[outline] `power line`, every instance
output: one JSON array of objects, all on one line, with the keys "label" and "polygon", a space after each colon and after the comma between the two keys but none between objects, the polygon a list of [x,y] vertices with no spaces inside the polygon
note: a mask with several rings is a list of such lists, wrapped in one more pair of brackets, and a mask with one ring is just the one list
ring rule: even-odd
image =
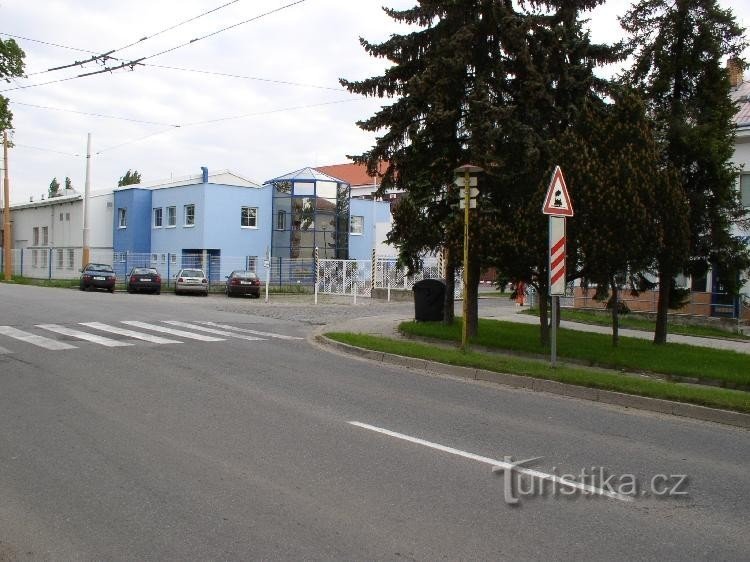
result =
[{"label": "power line", "polygon": [[74,157],[81,157],[83,154],[71,153],[57,150],[46,148],[38,147],[30,145],[21,144],[14,142],[14,147],[17,147],[30,149],[40,151],[54,153]]},{"label": "power line", "polygon": [[59,44],[35,39],[3,32],[0,32],[0,35],[4,35],[13,38],[47,45],[65,49],[83,52],[95,54],[95,51],[93,51],[77,48]]},{"label": "power line", "polygon": [[9,103],[17,105],[53,111],[65,112],[103,118],[120,120],[144,124],[158,125],[176,128],[181,126],[177,124],[169,124],[161,122],[150,121],[118,116],[109,115],[97,113],[80,111],[71,109],[59,108],[34,104],[24,103],[11,100]]}]

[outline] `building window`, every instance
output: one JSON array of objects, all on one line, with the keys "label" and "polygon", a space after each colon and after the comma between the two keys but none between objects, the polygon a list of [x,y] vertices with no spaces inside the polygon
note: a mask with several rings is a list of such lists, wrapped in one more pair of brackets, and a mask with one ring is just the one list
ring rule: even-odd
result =
[{"label": "building window", "polygon": [[33,246],[38,246],[39,244],[39,227],[33,227]]},{"label": "building window", "polygon": [[57,269],[62,269],[64,264],[64,253],[62,249],[57,249]]},{"label": "building window", "polygon": [[161,260],[160,260],[162,264],[165,264],[166,262],[166,254],[163,254],[162,252],[161,256]]},{"label": "building window", "polygon": [[246,259],[246,270],[255,272],[257,267],[257,260],[258,260],[257,256],[247,256]]},{"label": "building window", "polygon": [[42,227],[42,244],[43,246],[47,246],[49,241],[48,234],[48,228],[49,227],[46,226]]},{"label": "building window", "polygon": [[276,226],[276,230],[285,230],[286,222],[286,211],[282,210],[279,210],[277,214]]},{"label": "building window", "polygon": [[162,208],[154,208],[153,211],[153,227],[156,228],[161,228],[163,225],[162,219],[163,221],[162,212],[163,212]]},{"label": "building window", "polygon": [[742,173],[740,179],[740,191],[741,201],[742,205],[746,208],[750,208],[750,173]]},{"label": "building window", "polygon": [[171,254],[170,257],[171,264],[176,265],[177,263],[177,254]]},{"label": "building window", "polygon": [[126,228],[127,226],[127,209],[125,208],[118,208],[118,227],[121,228]]},{"label": "building window", "polygon": [[47,250],[40,250],[40,258],[41,264],[40,262],[40,267],[46,269],[48,265],[48,254]]},{"label": "building window", "polygon": [[195,204],[189,204],[184,206],[184,226],[195,226]]},{"label": "building window", "polygon": [[151,261],[152,265],[158,263],[158,254],[151,254]]},{"label": "building window", "polygon": [[253,207],[241,207],[241,227],[246,228],[257,228],[257,208]]},{"label": "building window", "polygon": [[350,219],[350,233],[354,235],[362,235],[364,228],[364,217],[360,216],[352,215]]},{"label": "building window", "polygon": [[32,267],[37,267],[38,265],[38,250],[34,249],[33,251],[32,249]]},{"label": "building window", "polygon": [[59,220],[62,222],[64,218],[64,214],[62,213],[63,212],[59,213]]},{"label": "building window", "polygon": [[66,213],[65,214],[65,220],[69,222],[70,220],[70,213],[68,212]]},{"label": "building window", "polygon": [[167,227],[175,227],[176,225],[176,208],[175,206],[171,206],[166,208],[167,210]]},{"label": "building window", "polygon": [[67,254],[68,261],[67,262],[67,269],[72,270],[74,267],[75,253],[73,249],[68,249]]}]

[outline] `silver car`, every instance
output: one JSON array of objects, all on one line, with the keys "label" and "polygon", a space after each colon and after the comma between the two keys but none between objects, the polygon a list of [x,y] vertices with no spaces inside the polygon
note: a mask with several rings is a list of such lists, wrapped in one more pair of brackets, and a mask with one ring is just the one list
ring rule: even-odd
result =
[{"label": "silver car", "polygon": [[198,293],[204,296],[208,296],[209,287],[208,280],[203,270],[192,268],[184,268],[179,271],[176,278],[175,289],[175,294],[188,293]]}]

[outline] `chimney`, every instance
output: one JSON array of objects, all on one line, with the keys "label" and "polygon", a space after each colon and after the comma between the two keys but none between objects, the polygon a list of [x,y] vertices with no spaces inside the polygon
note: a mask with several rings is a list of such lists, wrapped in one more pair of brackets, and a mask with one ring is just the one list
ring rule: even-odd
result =
[{"label": "chimney", "polygon": [[733,57],[727,61],[727,69],[728,71],[730,84],[732,88],[737,88],[743,81],[744,62],[741,59]]},{"label": "chimney", "polygon": [[208,168],[206,167],[201,167],[202,173],[202,182],[204,183],[208,183]]}]

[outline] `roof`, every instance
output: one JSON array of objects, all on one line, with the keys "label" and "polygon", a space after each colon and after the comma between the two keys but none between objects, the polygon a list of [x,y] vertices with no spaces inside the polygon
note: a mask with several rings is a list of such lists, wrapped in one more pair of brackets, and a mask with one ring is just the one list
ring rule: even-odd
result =
[{"label": "roof", "polygon": [[319,170],[314,168],[306,167],[266,181],[265,184],[280,181],[293,181],[297,180],[308,181],[330,181],[340,183],[349,183],[345,178],[335,177]]},{"label": "roof", "polygon": [[82,200],[82,194],[76,192],[66,195],[61,195],[56,197],[40,199],[40,200],[21,203],[11,203],[10,208],[13,210],[42,207],[56,205],[66,203],[71,203],[77,201]]},{"label": "roof", "polygon": [[750,127],[750,81],[744,81],[730,91],[730,95],[733,101],[737,102],[738,110],[734,118],[735,123],[739,128]]},{"label": "roof", "polygon": [[[367,169],[364,164],[350,163],[338,164],[318,167],[317,170],[335,177],[341,178],[352,186],[379,185],[380,181],[379,177],[374,177],[367,174]],[[379,162],[378,173],[384,173],[387,167],[387,163],[383,162]]]},{"label": "roof", "polygon": [[[202,177],[202,173],[192,175],[184,176],[167,180],[158,180],[123,186],[115,188],[115,191],[127,189],[160,189],[165,188],[199,184],[203,183]],[[260,188],[262,186],[240,175],[229,170],[220,170],[208,175],[208,183],[244,187],[251,187]]]}]

